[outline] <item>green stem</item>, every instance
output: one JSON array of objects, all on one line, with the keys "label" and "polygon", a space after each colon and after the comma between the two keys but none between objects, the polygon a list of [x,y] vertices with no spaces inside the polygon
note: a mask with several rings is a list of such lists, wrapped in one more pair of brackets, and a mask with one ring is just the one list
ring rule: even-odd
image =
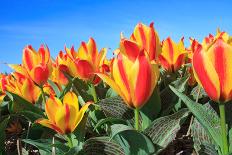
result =
[{"label": "green stem", "polygon": [[[43,86],[40,87],[40,88],[42,95],[42,99],[45,105],[46,102],[45,95],[44,89],[43,91]],[[41,107],[42,109],[42,106]]]},{"label": "green stem", "polygon": [[71,134],[68,134],[66,140],[67,138],[68,144],[68,145],[71,149],[73,147],[73,143],[71,138]]},{"label": "green stem", "polygon": [[135,123],[135,129],[138,130],[139,130],[139,109],[137,108],[134,109]]},{"label": "green stem", "polygon": [[228,147],[227,134],[226,127],[225,112],[225,104],[223,103],[219,103],[220,116],[221,130],[222,136],[223,152],[224,155],[228,155],[228,151],[229,151]]},{"label": "green stem", "polygon": [[94,104],[95,103],[98,101],[97,96],[96,90],[94,84],[91,84],[92,89],[91,92],[94,100]]}]

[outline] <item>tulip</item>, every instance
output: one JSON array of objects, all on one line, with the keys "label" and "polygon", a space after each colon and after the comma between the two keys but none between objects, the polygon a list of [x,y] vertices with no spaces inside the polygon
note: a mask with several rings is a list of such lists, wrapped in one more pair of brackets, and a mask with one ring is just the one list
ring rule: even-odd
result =
[{"label": "tulip", "polygon": [[18,95],[23,98],[29,102],[33,104],[35,104],[38,99],[40,95],[40,90],[34,83],[31,79],[29,79],[23,75],[19,73],[15,72],[16,73],[12,73],[12,75],[9,75],[5,77],[5,81],[3,86],[5,90],[13,93]]},{"label": "tulip", "polygon": [[63,53],[64,52],[60,51],[54,63],[53,64],[53,70],[51,78],[52,80],[53,81],[59,85],[66,85],[68,84],[68,80],[66,76],[65,77],[64,73],[70,73],[70,68],[69,70],[68,64],[69,64],[71,60],[69,58],[68,60],[68,55]]},{"label": "tulip", "polygon": [[[131,40],[137,42],[138,46],[139,44],[140,52],[143,49],[145,49],[147,52],[149,56],[150,60],[157,60],[158,56],[161,52],[160,41],[158,35],[158,34],[155,30],[153,26],[155,24],[151,23],[150,26],[147,26],[141,23],[138,23],[135,28],[133,33],[130,38]],[[122,51],[123,52],[124,52],[123,48]]]},{"label": "tulip", "polygon": [[43,45],[40,47],[38,52],[37,52],[33,49],[31,45],[28,46],[23,49],[23,56],[22,65],[10,65],[16,72],[20,72],[19,73],[29,77],[30,78],[37,84],[41,86],[46,83],[48,79],[52,72],[52,65],[50,57],[50,53],[48,47],[43,46]]},{"label": "tulip", "polygon": [[46,101],[45,108],[46,116],[47,114],[48,119],[40,119],[35,122],[38,123],[46,127],[50,128],[54,130],[60,134],[67,134],[72,133],[79,124],[81,121],[90,103],[85,104],[80,110],[79,108],[78,99],[74,92],[68,92],[64,97],[63,102],[59,99],[53,96],[52,96]]},{"label": "tulip", "polygon": [[123,99],[128,106],[132,108],[140,108],[144,105],[151,95],[156,85],[159,75],[158,64],[151,64],[149,58],[144,50],[140,52],[139,45],[132,41],[127,40],[129,46],[123,49],[128,53],[133,52],[137,54],[137,57],[135,54],[128,57],[119,52],[118,57],[113,60],[112,69],[112,77],[106,74],[101,73],[97,73],[97,75],[117,92]]},{"label": "tulip", "polygon": [[205,90],[209,97],[213,100],[219,103],[219,107],[221,123],[222,142],[223,146],[222,150],[224,154],[228,154],[228,144],[225,117],[225,102],[232,100],[232,82],[231,84],[232,75],[231,71],[232,65],[231,58],[232,60],[232,46],[226,41],[221,37],[219,37],[214,41],[208,49],[202,48],[202,46],[198,47],[193,56],[193,67],[196,79]]},{"label": "tulip", "polygon": [[162,46],[162,52],[159,56],[159,61],[164,69],[168,71],[169,72],[174,72],[178,70],[181,67],[185,60],[186,53],[183,41],[184,38],[183,37],[177,45],[170,37],[163,41]]},{"label": "tulip", "polygon": [[1,104],[6,94],[5,93],[6,87],[5,89],[6,81],[6,75],[2,74],[0,74],[0,102]]},{"label": "tulip", "polygon": [[73,77],[77,77],[86,81],[90,81],[93,82],[94,80],[94,74],[95,72],[99,72],[101,67],[102,67],[104,60],[106,56],[106,49],[104,48],[98,53],[97,47],[95,42],[93,38],[90,38],[88,42],[89,43],[82,42],[80,47],[78,50],[78,52],[75,51],[73,47],[70,49],[66,48],[66,52],[70,60],[71,60],[69,64],[68,65],[69,70],[70,68],[70,73]]}]

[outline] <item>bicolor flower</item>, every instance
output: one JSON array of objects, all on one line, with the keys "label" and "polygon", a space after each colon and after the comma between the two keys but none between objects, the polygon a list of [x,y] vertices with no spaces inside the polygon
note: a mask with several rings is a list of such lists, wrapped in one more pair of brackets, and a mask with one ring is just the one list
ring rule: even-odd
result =
[{"label": "bicolor flower", "polygon": [[226,102],[232,99],[232,85],[231,81],[232,77],[232,69],[231,71],[232,65],[232,46],[228,43],[222,38],[219,37],[219,38],[215,40],[213,44],[207,49],[202,48],[202,46],[199,46],[197,52],[196,50],[193,56],[193,64],[194,74],[197,80],[202,86],[205,90],[209,97],[213,100],[219,102]]},{"label": "bicolor flower", "polygon": [[162,42],[162,52],[159,56],[159,61],[162,67],[169,72],[174,72],[178,70],[183,64],[185,60],[186,53],[183,40],[185,38],[182,38],[178,44],[173,41],[169,36],[167,39]]},{"label": "bicolor flower", "polygon": [[0,74],[0,104],[1,104],[6,94],[5,95],[6,87],[7,86],[5,86],[7,81],[6,80],[7,75],[3,74]]},{"label": "bicolor flower", "polygon": [[68,66],[70,62],[71,64],[71,59],[69,59],[67,54],[64,54],[61,50],[56,58],[55,62],[53,64],[53,70],[51,78],[53,81],[59,85],[64,85],[68,84],[68,80],[66,76],[65,77],[64,73],[68,73],[69,75],[70,71],[69,67]]},{"label": "bicolor flower", "polygon": [[68,134],[74,131],[78,125],[81,121],[90,103],[86,103],[80,110],[77,96],[72,92],[68,92],[64,97],[63,102],[59,99],[53,96],[50,97],[47,101],[45,105],[45,110],[47,117],[47,119],[40,119],[35,122],[38,123],[42,125],[52,129],[61,134]]},{"label": "bicolor flower", "polygon": [[50,57],[50,53],[48,47],[43,45],[42,44],[37,53],[30,44],[29,46],[25,47],[23,51],[23,56],[22,65],[10,65],[16,72],[20,72],[19,73],[29,77],[37,84],[41,86],[42,85],[46,83],[48,79],[52,72],[52,63]]},{"label": "bicolor flower", "polygon": [[[150,60],[147,54],[144,50],[140,51],[139,47],[135,42],[131,41],[131,48],[125,48],[128,50],[133,51],[138,55],[131,55],[130,58],[124,55],[120,52],[114,60],[112,66],[111,76],[107,75],[108,74],[97,73],[98,76],[120,95],[128,106],[132,108],[140,108],[144,105],[151,95],[156,85],[159,75],[158,65],[156,64],[151,64]],[[125,52],[129,53],[128,51]]]},{"label": "bicolor flower", "polygon": [[[132,35],[131,35],[130,39],[134,41],[139,45],[140,50],[141,52],[144,48],[147,53],[148,53],[150,60],[157,60],[158,56],[161,52],[160,41],[158,35],[158,34],[155,30],[153,25],[155,24],[153,23],[151,23],[150,26],[147,26],[141,23],[140,23],[138,24],[137,24]],[[126,53],[124,52],[129,51],[122,48],[121,47],[121,52],[122,52]],[[126,45],[123,47],[127,48],[128,46]],[[125,42],[120,42],[123,43]]]},{"label": "bicolor flower", "polygon": [[29,102],[33,104],[35,104],[39,97],[41,93],[39,88],[35,85],[33,81],[25,76],[17,72],[13,73],[11,74],[13,75],[7,75],[7,77],[5,77],[5,81],[4,84],[5,90],[16,94],[23,98]]},{"label": "bicolor flower", "polygon": [[103,63],[106,56],[106,49],[104,48],[98,53],[97,47],[95,42],[93,38],[90,38],[88,42],[89,43],[82,42],[80,47],[78,50],[78,52],[75,51],[73,47],[70,49],[66,48],[66,53],[67,51],[68,56],[71,60],[68,67],[69,67],[71,75],[75,77],[77,77],[86,81],[90,81],[93,82],[95,76],[94,74],[95,72],[99,72],[101,67],[104,63]]},{"label": "bicolor flower", "polygon": [[[194,39],[192,38],[190,38],[190,46],[187,50],[186,48],[187,54],[186,64],[187,63],[192,63],[192,60],[194,52],[197,50],[198,46],[200,46],[200,43]],[[197,82],[194,76],[193,70],[192,66],[190,66],[187,68],[187,72],[189,75],[188,83],[190,86],[194,86]]]}]

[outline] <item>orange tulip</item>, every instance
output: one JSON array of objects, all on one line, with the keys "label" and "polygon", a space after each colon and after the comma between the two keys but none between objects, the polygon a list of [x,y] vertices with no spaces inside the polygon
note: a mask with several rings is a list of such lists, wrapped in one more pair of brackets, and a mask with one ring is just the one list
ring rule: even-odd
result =
[{"label": "orange tulip", "polygon": [[183,40],[184,39],[183,37],[177,45],[170,37],[163,41],[162,46],[162,52],[159,56],[159,60],[163,68],[169,72],[174,72],[178,70],[182,65],[183,64],[185,59],[186,53]]},{"label": "orange tulip", "polygon": [[207,49],[201,47],[203,46],[198,46],[198,50],[194,52],[193,59],[193,67],[196,79],[202,86],[211,99],[215,101],[224,102],[228,101],[232,99],[232,85],[231,81],[232,77],[232,61],[231,63],[232,55],[232,46],[228,43],[230,43],[228,39],[227,41],[221,37],[215,39],[211,46]]},{"label": "orange tulip", "polygon": [[111,78],[109,75],[101,73],[97,73],[98,76],[110,86],[122,97],[129,107],[134,108],[140,108],[144,105],[151,95],[156,85],[159,75],[158,64],[151,64],[149,58],[144,50],[140,51],[139,46],[135,42],[127,40],[129,46],[123,49],[127,53],[133,52],[137,54],[137,57],[135,54],[128,57],[119,52],[118,56],[113,60],[112,69],[112,73]]},{"label": "orange tulip", "polygon": [[63,102],[62,104],[61,100],[52,96],[47,100],[45,107],[45,111],[48,118],[49,119],[40,119],[35,122],[38,123],[42,125],[52,129],[61,134],[67,134],[73,132],[78,125],[81,121],[90,103],[85,104],[80,110],[79,108],[78,99],[76,95],[72,92],[68,92],[64,97]]},{"label": "orange tulip", "polygon": [[37,101],[40,95],[40,90],[34,83],[31,79],[29,79],[23,75],[19,73],[16,72],[11,75],[6,76],[5,79],[4,85],[5,89],[6,90],[10,92],[14,93],[20,96],[29,102],[33,104]]},{"label": "orange tulip", "polygon": [[[131,40],[137,42],[137,43],[139,46],[141,52],[143,48],[144,49],[146,50],[149,56],[150,60],[157,60],[158,56],[161,52],[160,41],[158,35],[158,34],[155,30],[153,25],[155,24],[153,23],[151,23],[150,26],[147,26],[141,23],[138,23],[135,28],[133,33],[130,38]],[[126,52],[122,47],[122,51],[120,52]]]},{"label": "orange tulip", "polygon": [[23,49],[23,56],[22,65],[10,65],[16,72],[20,72],[19,73],[29,77],[37,84],[41,86],[42,85],[46,83],[48,79],[52,72],[52,63],[50,57],[50,53],[48,47],[43,46],[43,45],[40,47],[38,52],[37,52],[33,49],[31,45],[28,46]]},{"label": "orange tulip", "polygon": [[70,60],[71,60],[69,64],[68,63],[68,67],[70,70],[70,74],[75,77],[79,77],[79,78],[84,80],[93,82],[94,78],[95,75],[92,73],[99,72],[102,65],[106,56],[106,50],[104,47],[100,52],[99,54],[97,51],[97,47],[95,42],[93,38],[90,38],[88,43],[82,42],[80,47],[78,50],[78,52],[75,51],[73,47],[70,49],[66,48],[66,51]]}]

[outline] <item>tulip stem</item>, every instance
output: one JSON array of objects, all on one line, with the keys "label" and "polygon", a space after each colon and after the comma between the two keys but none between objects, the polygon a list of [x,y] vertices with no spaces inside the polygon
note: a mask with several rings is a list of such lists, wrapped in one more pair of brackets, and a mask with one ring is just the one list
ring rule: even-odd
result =
[{"label": "tulip stem", "polygon": [[134,109],[135,123],[135,129],[138,130],[139,130],[139,109],[137,108]]},{"label": "tulip stem", "polygon": [[68,145],[71,149],[73,146],[73,142],[72,141],[71,134],[67,134],[67,138],[66,138],[68,142]]},{"label": "tulip stem", "polygon": [[[42,99],[45,105],[46,102],[45,95],[44,89],[43,91],[43,86],[40,86],[42,97]],[[42,109],[42,105],[41,103],[41,107]]]},{"label": "tulip stem", "polygon": [[222,137],[222,141],[223,149],[222,147],[223,153],[224,155],[228,155],[228,151],[229,151],[228,147],[227,134],[226,127],[225,112],[225,104],[223,103],[219,103],[220,117],[221,129]]},{"label": "tulip stem", "polygon": [[94,84],[91,84],[91,88],[92,86],[91,91],[94,101],[95,104],[98,100],[97,97],[97,95],[96,90]]}]

